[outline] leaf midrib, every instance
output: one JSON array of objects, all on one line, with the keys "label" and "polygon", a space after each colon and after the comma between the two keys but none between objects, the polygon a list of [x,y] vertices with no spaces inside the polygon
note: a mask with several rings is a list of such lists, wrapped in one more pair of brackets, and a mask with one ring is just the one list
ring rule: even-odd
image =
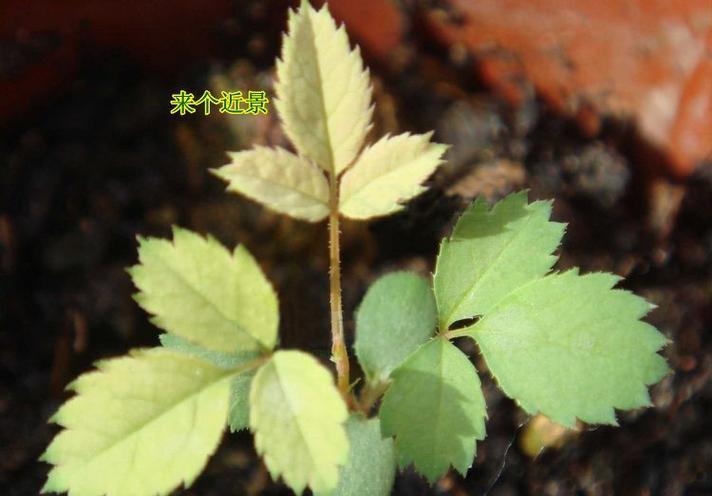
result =
[{"label": "leaf midrib", "polygon": [[336,165],[334,162],[334,153],[331,141],[332,141],[331,133],[329,127],[329,116],[327,112],[324,92],[323,75],[322,76],[321,60],[319,56],[319,51],[316,45],[316,36],[312,15],[319,15],[312,7],[306,6],[308,15],[307,16],[310,34],[309,38],[312,55],[315,65],[316,72],[315,76],[317,80],[318,93],[320,108],[324,123],[326,138],[326,147],[329,159],[329,174],[336,176]]},{"label": "leaf midrib", "polygon": [[[288,390],[283,385],[282,377],[279,370],[277,363],[273,361],[274,368],[278,379],[277,382],[284,398],[285,398],[285,402],[289,407],[290,416],[293,420],[298,432],[304,443],[310,456],[312,467],[317,468],[316,457],[313,455],[319,450],[314,450],[309,441],[310,436],[306,434],[301,421],[301,417],[295,414],[296,409],[294,407],[291,397],[288,393]],[[306,477],[307,483],[311,483],[311,477]]]},{"label": "leaf midrib", "polygon": [[[328,202],[327,202],[311,193],[293,186],[263,176],[247,174],[238,170],[232,170],[232,174],[249,178],[250,179],[257,179],[271,185],[276,186],[285,190],[297,193],[309,199],[313,200],[320,205],[328,208]],[[302,207],[303,208],[313,208],[309,206]],[[319,173],[323,175],[320,171]]]},{"label": "leaf midrib", "polygon": [[[213,308],[218,315],[222,317],[231,324],[235,330],[251,339],[251,340],[257,344],[258,349],[263,348],[264,344],[257,338],[243,329],[239,322],[225,313],[219,306],[209,299],[207,295],[203,294],[199,289],[192,285],[190,281],[178,270],[161,257],[157,255],[156,260],[165,267],[168,268],[171,273],[175,274],[177,278],[188,290],[194,294],[211,308]],[[229,258],[233,261],[232,257]]]},{"label": "leaf midrib", "polygon": [[[346,207],[351,201],[358,200],[358,196],[365,190],[375,186],[381,183],[387,183],[392,182],[392,176],[398,177],[402,175],[403,169],[417,166],[419,161],[428,151],[427,145],[418,156],[412,157],[406,161],[395,161],[391,159],[389,165],[390,169],[381,174],[377,174],[375,178],[363,182],[359,185],[354,187],[350,195],[345,198],[340,199],[340,207]],[[365,150],[358,158],[356,164],[352,171],[360,170],[355,168],[359,161],[365,157],[368,150]],[[419,182],[416,187],[421,185]]]},{"label": "leaf midrib", "polygon": [[[140,432],[147,428],[153,423],[158,421],[175,409],[181,406],[188,401],[192,401],[198,396],[221,381],[227,379],[245,372],[249,370],[246,366],[234,370],[226,371],[201,387],[191,391],[154,416],[147,419],[136,426],[132,427],[131,430],[125,433],[120,437],[113,440],[108,445],[103,447],[85,460],[81,462],[81,466],[85,466],[116,448],[123,443],[128,441]],[[68,430],[80,431],[83,429],[69,429]]]}]

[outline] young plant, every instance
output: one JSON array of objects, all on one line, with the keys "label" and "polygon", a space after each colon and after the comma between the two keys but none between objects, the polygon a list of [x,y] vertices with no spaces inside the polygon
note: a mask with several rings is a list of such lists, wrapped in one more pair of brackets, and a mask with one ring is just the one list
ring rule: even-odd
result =
[{"label": "young plant", "polygon": [[478,199],[461,216],[450,237],[442,241],[432,282],[406,271],[385,275],[370,288],[356,314],[355,353],[366,380],[357,392],[352,387],[341,313],[339,216],[360,220],[392,214],[425,188],[421,185],[439,165],[446,146],[429,142],[432,134],[387,136],[364,148],[372,113],[370,81],[357,49],[351,50],[344,27],[337,28],[325,7],[317,11],[305,2],[289,16],[289,29],[277,67],[277,106],[286,132],[297,152],[265,147],[230,154],[231,162],[215,172],[229,187],[291,217],[313,222],[329,218],[332,355],[337,377],[309,354],[294,350],[275,350],[279,323],[277,296],[251,255],[241,246],[230,252],[213,239],[175,227],[172,241],[139,238],[139,264],[128,270],[139,290],[136,299],[162,331],[161,346],[102,361],[67,387],[76,393],[50,420],[63,427],[41,458],[53,465],[43,492],[67,492],[73,496],[136,496],[165,494],[193,482],[216,449],[226,425],[233,432],[249,427],[269,472],[300,494],[307,486],[318,495],[389,495],[397,469],[411,464],[433,483],[452,466],[464,475],[474,460],[476,441],[485,438],[486,407],[478,376],[470,359],[451,342],[455,337],[473,338],[501,389],[530,414],[539,412],[568,427],[577,422],[616,424],[614,411],[651,405],[646,387],[667,374],[666,361],[657,352],[667,341],[656,329],[640,320],[652,307],[641,298],[614,287],[620,278],[606,273],[551,272],[565,225],[550,221],[551,202],[528,202],[526,193],[512,194],[492,207]]}]

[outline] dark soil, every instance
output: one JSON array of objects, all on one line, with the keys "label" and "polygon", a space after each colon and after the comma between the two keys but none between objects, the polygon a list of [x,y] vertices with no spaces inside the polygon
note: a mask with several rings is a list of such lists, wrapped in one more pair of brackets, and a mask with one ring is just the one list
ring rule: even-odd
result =
[{"label": "dark soil", "polygon": [[[348,332],[354,332],[351,317],[368,284],[380,274],[398,268],[432,272],[437,245],[458,212],[477,194],[494,200],[513,190],[529,187],[532,198],[556,198],[554,219],[570,223],[562,249],[560,267],[580,266],[584,271],[605,270],[628,276],[623,284],[659,306],[647,319],[673,341],[663,352],[675,372],[651,389],[655,408],[619,414],[620,427],[589,428],[533,460],[522,454],[516,440],[527,417],[485,377],[484,384],[488,405],[488,432],[467,478],[452,474],[432,488],[410,470],[398,477],[394,495],[509,495],[712,495],[712,220],[712,174],[704,167],[684,185],[652,181],[630,153],[630,131],[620,123],[610,123],[596,140],[582,137],[571,123],[548,113],[533,98],[519,110],[503,107],[488,92],[463,76],[470,73],[414,43],[419,55],[397,76],[376,72],[377,132],[437,129],[435,140],[452,144],[449,163],[432,179],[432,189],[395,217],[369,224],[347,223],[344,227],[344,300]],[[242,198],[224,193],[222,185],[207,172],[225,161],[222,151],[253,143],[284,143],[273,113],[269,119],[169,116],[169,94],[180,88],[201,93],[215,68],[195,63],[176,77],[148,73],[120,54],[84,60],[80,78],[56,97],[0,130],[0,320],[0,495],[13,496],[37,495],[49,468],[36,460],[58,429],[45,422],[66,396],[62,388],[98,358],[123,354],[132,347],[157,345],[157,332],[130,297],[134,290],[124,268],[136,262],[136,234],[168,236],[172,223],[214,235],[229,246],[243,242],[260,262],[280,294],[282,345],[309,349],[326,358],[328,348],[326,228],[277,217]],[[272,483],[251,446],[249,434],[230,435],[187,495],[289,494],[284,487]],[[243,56],[234,81],[240,89],[261,89],[269,79],[270,50],[258,57]]]}]

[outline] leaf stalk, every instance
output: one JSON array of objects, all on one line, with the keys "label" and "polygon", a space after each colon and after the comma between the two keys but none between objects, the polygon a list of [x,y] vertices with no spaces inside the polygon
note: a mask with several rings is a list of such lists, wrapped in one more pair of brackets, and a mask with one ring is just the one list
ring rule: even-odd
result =
[{"label": "leaf stalk", "polygon": [[329,273],[330,287],[330,305],[332,344],[331,360],[335,363],[337,374],[337,386],[344,397],[350,404],[350,380],[349,359],[344,337],[342,308],[341,291],[340,240],[339,213],[338,182],[336,174],[329,174],[329,251],[330,269]]}]

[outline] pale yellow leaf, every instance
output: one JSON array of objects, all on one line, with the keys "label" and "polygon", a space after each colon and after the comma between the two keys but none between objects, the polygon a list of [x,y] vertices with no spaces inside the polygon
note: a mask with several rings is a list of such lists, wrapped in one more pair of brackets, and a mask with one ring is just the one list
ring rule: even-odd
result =
[{"label": "pale yellow leaf", "polygon": [[405,133],[394,137],[387,136],[365,149],[352,168],[344,174],[341,182],[340,199],[340,212],[347,217],[361,219],[388,215],[402,209],[404,202],[416,196],[425,190],[422,184],[442,162],[441,158],[448,146],[429,142],[432,134],[412,135]]},{"label": "pale yellow leaf", "polygon": [[349,446],[344,424],[347,418],[347,410],[344,402],[335,386],[331,373],[311,356],[302,351],[277,351],[268,363],[260,368],[253,379],[250,394],[250,426],[254,434],[256,450],[264,457],[265,464],[274,478],[281,477],[299,495],[307,485],[316,493],[327,493],[337,487],[340,466],[346,462]]},{"label": "pale yellow leaf", "polygon": [[155,325],[210,351],[228,353],[259,351],[273,348],[276,344],[279,318],[276,294],[255,260],[244,246],[240,245],[231,253],[211,236],[206,238],[185,229],[175,228],[173,242],[155,238],[139,238],[139,264],[128,270],[140,292],[135,297],[136,301],[153,316],[152,321]]},{"label": "pale yellow leaf", "polygon": [[55,438],[41,459],[53,465],[42,492],[67,492],[72,496],[146,496],[167,495],[181,485],[189,486],[201,472],[218,445],[224,431],[227,417],[230,380],[238,372],[219,368],[204,360],[164,348],[135,351],[132,355],[99,362],[96,370],[82,375],[69,386],[77,395],[67,401],[51,419],[64,428]]},{"label": "pale yellow leaf", "polygon": [[299,152],[313,160],[328,172],[337,174],[343,170],[355,159],[369,130],[372,111],[368,71],[364,70],[359,48],[351,49],[344,27],[337,27],[326,6],[317,11],[304,1],[299,10],[289,14],[289,34],[284,36],[281,59],[277,63],[276,105],[281,117],[285,131]]},{"label": "pale yellow leaf", "polygon": [[322,171],[306,159],[293,154],[281,148],[258,147],[251,150],[239,152],[228,152],[231,162],[213,172],[219,177],[229,182],[227,190],[238,192],[276,211],[300,219],[313,222],[320,221],[328,215],[329,185]]}]

